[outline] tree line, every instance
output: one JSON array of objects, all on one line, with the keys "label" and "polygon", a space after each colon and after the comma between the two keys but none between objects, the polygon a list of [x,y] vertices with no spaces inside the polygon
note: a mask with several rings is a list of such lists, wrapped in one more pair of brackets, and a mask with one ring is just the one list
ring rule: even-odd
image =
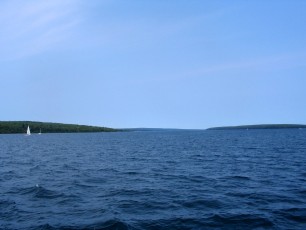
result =
[{"label": "tree line", "polygon": [[66,133],[87,132],[112,132],[119,131],[121,130],[104,127],[90,126],[84,125],[70,124],[54,123],[46,122],[24,121],[0,121],[0,134],[26,133],[28,125],[29,127],[30,125],[31,133],[39,133],[41,129],[42,134],[43,133]]}]

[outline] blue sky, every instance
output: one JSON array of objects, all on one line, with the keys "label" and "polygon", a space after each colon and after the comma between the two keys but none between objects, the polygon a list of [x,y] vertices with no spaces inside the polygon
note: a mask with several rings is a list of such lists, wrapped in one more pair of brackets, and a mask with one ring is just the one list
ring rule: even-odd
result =
[{"label": "blue sky", "polygon": [[306,0],[232,0],[205,1],[201,0],[130,0],[93,0],[89,1],[69,0],[40,1],[36,0],[2,0],[0,4],[0,45],[1,109],[0,120],[29,120],[84,124],[122,128],[133,127],[206,128],[215,126],[271,123],[306,123]]}]

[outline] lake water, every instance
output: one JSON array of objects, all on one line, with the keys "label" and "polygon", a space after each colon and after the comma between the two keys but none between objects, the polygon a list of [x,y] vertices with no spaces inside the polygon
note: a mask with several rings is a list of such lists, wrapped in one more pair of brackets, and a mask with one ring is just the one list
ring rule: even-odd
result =
[{"label": "lake water", "polygon": [[306,130],[236,130],[234,131],[190,131],[144,132],[57,134],[45,134],[26,137],[22,135],[0,135],[0,229],[306,229]]}]

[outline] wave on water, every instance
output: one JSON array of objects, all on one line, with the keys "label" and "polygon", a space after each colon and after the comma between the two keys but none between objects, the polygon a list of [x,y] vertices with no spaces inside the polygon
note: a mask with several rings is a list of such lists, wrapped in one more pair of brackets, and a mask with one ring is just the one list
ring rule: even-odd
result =
[{"label": "wave on water", "polygon": [[183,206],[187,208],[198,209],[207,209],[209,208],[213,209],[217,209],[223,207],[225,204],[218,200],[209,199],[203,200],[205,199],[200,200],[196,199],[194,200],[190,200],[182,203]]},{"label": "wave on water", "polygon": [[167,219],[145,220],[136,222],[130,221],[130,224],[116,219],[113,220],[103,221],[91,224],[67,225],[55,225],[45,224],[31,227],[26,229],[37,230],[81,230],[85,229],[100,230],[140,230],[144,229],[151,230],[174,229],[186,230],[193,229],[242,229],[240,230],[249,229],[269,229],[275,225],[267,218],[259,215],[253,215],[243,214],[241,215],[224,216],[220,215],[213,215],[209,217],[198,219],[200,218],[175,218]]},{"label": "wave on water", "polygon": [[46,199],[53,199],[62,197],[66,196],[64,194],[51,190],[45,188],[37,184],[35,186],[24,188],[20,188],[16,191],[14,192],[21,195],[25,195],[33,197],[31,198]]},{"label": "wave on water", "polygon": [[247,176],[233,175],[235,176],[227,176],[219,179],[230,180],[241,180],[244,181],[242,180],[248,181],[246,180],[251,180],[251,178]]},{"label": "wave on water", "polygon": [[109,221],[94,223],[95,224],[81,225],[75,226],[71,225],[63,226],[52,226],[48,224],[46,224],[38,226],[34,226],[29,229],[34,230],[81,230],[86,229],[99,230],[126,230],[133,229],[126,224],[120,221],[116,220],[109,220]]},{"label": "wave on water", "polygon": [[[255,130],[251,132],[229,131],[208,132],[204,131],[148,132],[133,132],[41,135],[40,138],[23,138],[18,135],[0,136],[0,230],[36,230],[40,229],[53,230],[83,229],[120,230],[158,230],[171,229],[188,230],[217,229],[306,229],[306,159],[305,148],[306,132],[297,132],[292,130],[270,131]],[[14,152],[9,151],[8,145],[14,146]]]},{"label": "wave on water", "polygon": [[135,229],[147,229],[151,230],[168,229],[180,229],[184,230],[191,229],[248,229],[256,229],[254,228],[263,229],[273,227],[274,223],[267,218],[259,215],[253,215],[244,214],[240,215],[213,215],[209,217],[197,218],[177,218],[162,220],[144,222],[139,224]]},{"label": "wave on water", "polygon": [[290,221],[295,221],[301,223],[306,223],[306,208],[290,208],[288,209],[282,209],[275,211],[274,210],[274,215],[275,214],[284,218],[285,218]]}]

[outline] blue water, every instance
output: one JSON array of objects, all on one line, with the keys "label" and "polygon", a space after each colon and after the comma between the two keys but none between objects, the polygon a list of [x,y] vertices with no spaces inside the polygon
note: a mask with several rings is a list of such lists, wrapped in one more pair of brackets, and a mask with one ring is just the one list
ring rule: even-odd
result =
[{"label": "blue water", "polygon": [[100,133],[77,134],[45,134],[26,137],[22,135],[0,135],[0,229],[306,229],[306,130],[244,130],[242,131],[187,131]]}]

